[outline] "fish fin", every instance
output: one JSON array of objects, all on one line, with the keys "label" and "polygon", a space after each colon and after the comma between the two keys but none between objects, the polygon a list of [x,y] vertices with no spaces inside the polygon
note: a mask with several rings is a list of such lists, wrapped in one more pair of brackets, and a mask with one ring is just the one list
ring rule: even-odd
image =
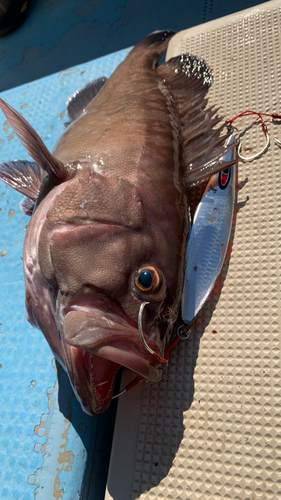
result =
[{"label": "fish fin", "polygon": [[[189,54],[183,54],[170,59],[156,68],[157,72],[174,96],[178,109],[181,122],[186,118],[197,119],[197,113],[204,111],[207,103],[206,94],[213,81],[213,75],[211,70],[204,60]],[[198,120],[202,121],[201,114]]]},{"label": "fish fin", "polygon": [[183,182],[186,188],[189,189],[198,185],[204,182],[208,179],[213,175],[226,169],[234,165],[238,162],[238,158],[232,161],[225,161],[221,160],[222,156],[223,156],[233,149],[238,146],[238,143],[235,144],[227,147],[217,148],[214,151],[213,158],[210,159],[210,155],[206,155],[195,161],[192,165],[192,170],[186,172],[183,179]]},{"label": "fish fin", "polygon": [[15,161],[0,163],[0,179],[8,185],[34,201],[37,200],[43,181],[46,176],[46,172],[35,162],[17,160]]},{"label": "fish fin", "polygon": [[63,163],[51,154],[37,133],[29,123],[24,119],[22,115],[15,110],[10,105],[0,98],[0,107],[7,119],[11,124],[14,129],[16,134],[27,149],[30,155],[42,169],[46,171],[50,176],[54,175],[63,180],[66,178],[68,171]]},{"label": "fish fin", "polygon": [[19,205],[21,210],[27,215],[31,216],[33,214],[33,210],[35,205],[35,202],[31,199],[27,197],[24,197],[22,201],[21,201]]},{"label": "fish fin", "polygon": [[134,55],[136,52],[145,51],[146,55],[156,63],[164,53],[167,47],[170,37],[174,36],[175,32],[171,30],[162,30],[160,31],[156,31],[152,33],[147,36],[142,40],[133,48],[128,57],[132,54]]},{"label": "fish fin", "polygon": [[[102,88],[107,80],[107,77],[102,77],[90,82],[85,86],[81,89],[75,92],[68,100],[66,105],[70,122],[70,123],[78,118],[90,102],[95,98]],[[66,124],[69,125],[69,122]]]},{"label": "fish fin", "polygon": [[187,192],[188,206],[189,204],[191,222],[193,223],[195,213],[196,209],[202,198],[204,192],[208,183],[208,180],[205,181],[195,186]]},{"label": "fish fin", "polygon": [[206,63],[202,60],[189,54],[184,54],[173,58],[159,66],[156,70],[174,97],[181,125],[183,151],[182,155],[184,172],[183,173],[183,183],[187,189],[205,181],[212,175],[233,165],[237,160],[230,162],[221,161],[221,157],[229,151],[238,146],[235,143],[224,148],[223,144],[230,134],[219,136],[225,125],[214,128],[222,119],[216,115],[218,108],[212,107],[205,109],[207,105],[206,94],[213,80],[212,72]]}]

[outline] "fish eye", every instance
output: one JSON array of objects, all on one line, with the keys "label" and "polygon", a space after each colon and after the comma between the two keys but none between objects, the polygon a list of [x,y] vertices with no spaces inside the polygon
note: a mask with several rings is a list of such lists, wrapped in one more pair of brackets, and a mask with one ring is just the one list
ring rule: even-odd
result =
[{"label": "fish eye", "polygon": [[151,266],[142,266],[137,272],[135,276],[135,284],[138,289],[144,292],[152,292],[157,291],[162,280],[159,271],[155,267]]}]

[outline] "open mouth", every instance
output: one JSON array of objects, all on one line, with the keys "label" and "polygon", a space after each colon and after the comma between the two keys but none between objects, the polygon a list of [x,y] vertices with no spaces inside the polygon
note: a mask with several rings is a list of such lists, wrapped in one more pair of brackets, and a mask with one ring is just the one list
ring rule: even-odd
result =
[{"label": "open mouth", "polygon": [[141,341],[137,324],[115,305],[110,303],[102,297],[81,302],[69,307],[65,315],[61,331],[68,371],[78,397],[86,411],[91,414],[98,414],[106,410],[109,405],[113,395],[115,378],[119,369],[123,366],[152,382],[158,382],[162,377],[162,371],[161,362],[146,350]]}]

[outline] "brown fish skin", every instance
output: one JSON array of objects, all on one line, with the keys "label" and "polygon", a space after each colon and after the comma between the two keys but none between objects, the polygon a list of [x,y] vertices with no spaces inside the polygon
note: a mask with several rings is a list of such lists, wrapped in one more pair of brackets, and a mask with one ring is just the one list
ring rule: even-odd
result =
[{"label": "brown fish skin", "polygon": [[[155,68],[166,48],[171,31],[152,33],[136,46],[78,118],[68,127],[51,155],[30,125],[16,112],[1,100],[0,106],[37,163],[47,172],[27,232],[24,251],[24,266],[26,285],[26,303],[29,321],[42,330],[57,358],[66,369],[77,396],[86,412],[94,415],[105,411],[111,401],[116,373],[123,365],[152,382],[160,381],[162,374],[160,356],[164,358],[172,336],[174,322],[178,316],[184,273],[186,248],[189,228],[188,195],[192,183],[205,180],[214,172],[228,167],[218,159],[226,152],[220,145],[224,140],[212,127],[218,122],[206,108],[205,96],[210,82],[209,71],[205,64],[192,56],[182,56]],[[141,290],[136,281],[139,271],[149,267],[154,269],[153,274],[160,281],[150,290]],[[141,341],[137,324],[140,305],[147,301],[143,318],[143,329],[147,343],[159,356],[154,356],[146,350]],[[0,175],[9,184],[6,166]],[[25,189],[22,185],[17,188],[26,195]]]},{"label": "brown fish skin", "polygon": [[[70,127],[61,138],[54,152],[55,157],[72,168],[81,164],[83,168],[77,169],[74,177],[55,199],[43,225],[39,246],[39,262],[44,278],[58,290],[56,307],[62,318],[61,333],[64,338],[63,347],[69,373],[72,367],[73,347],[82,347],[91,353],[132,369],[153,382],[161,378],[160,363],[142,347],[137,327],[139,308],[144,300],[152,301],[151,307],[146,307],[145,328],[148,344],[163,357],[172,332],[173,322],[155,323],[163,308],[170,311],[170,317],[174,320],[177,315],[182,285],[182,272],[187,232],[187,209],[183,193],[179,188],[179,126],[175,118],[176,110],[171,96],[167,95],[163,82],[153,67],[165,48],[166,42],[159,51],[135,50],[108,81],[101,92],[87,108],[85,114]],[[77,306],[77,301],[84,303],[87,297],[95,294],[107,297],[107,309],[118,301],[119,315],[123,312],[135,323],[129,329],[96,327],[97,315],[94,307]],[[145,264],[153,265],[163,273],[165,283],[161,295],[138,292],[134,285],[134,274]],[[87,326],[75,336],[72,331],[82,323]],[[94,341],[89,333],[92,325],[96,332]],[[96,341],[101,335],[101,347]],[[75,303],[76,310],[72,309],[70,303]],[[34,231],[32,221],[29,230]]]}]

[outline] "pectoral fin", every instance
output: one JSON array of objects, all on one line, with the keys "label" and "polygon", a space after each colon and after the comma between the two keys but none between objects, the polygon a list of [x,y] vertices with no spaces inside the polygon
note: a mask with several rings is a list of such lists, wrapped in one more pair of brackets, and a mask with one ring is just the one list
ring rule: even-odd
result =
[{"label": "pectoral fin", "polygon": [[164,53],[167,47],[170,37],[174,36],[175,32],[170,30],[163,30],[161,31],[156,31],[152,33],[147,36],[137,44],[129,54],[128,58],[132,57],[133,59],[137,55],[140,60],[143,56],[145,58],[149,66],[156,64]]},{"label": "pectoral fin", "polygon": [[89,83],[81,89],[77,91],[71,96],[67,102],[67,108],[68,114],[70,121],[70,123],[77,119],[90,102],[95,98],[104,85],[107,80],[107,77],[101,77]]},{"label": "pectoral fin", "polygon": [[35,202],[29,198],[28,197],[24,197],[22,201],[21,201],[19,205],[21,210],[27,215],[31,216],[33,213]]},{"label": "pectoral fin", "polygon": [[43,181],[47,174],[37,163],[26,161],[16,160],[16,161],[0,163],[0,179],[8,185],[24,195],[34,202],[37,200]]},{"label": "pectoral fin", "polygon": [[16,134],[27,149],[30,155],[42,169],[46,171],[50,177],[54,176],[58,179],[65,180],[69,172],[63,163],[51,154],[37,133],[29,123],[24,119],[22,115],[15,110],[10,105],[0,98],[0,107],[8,120],[14,129]]}]

